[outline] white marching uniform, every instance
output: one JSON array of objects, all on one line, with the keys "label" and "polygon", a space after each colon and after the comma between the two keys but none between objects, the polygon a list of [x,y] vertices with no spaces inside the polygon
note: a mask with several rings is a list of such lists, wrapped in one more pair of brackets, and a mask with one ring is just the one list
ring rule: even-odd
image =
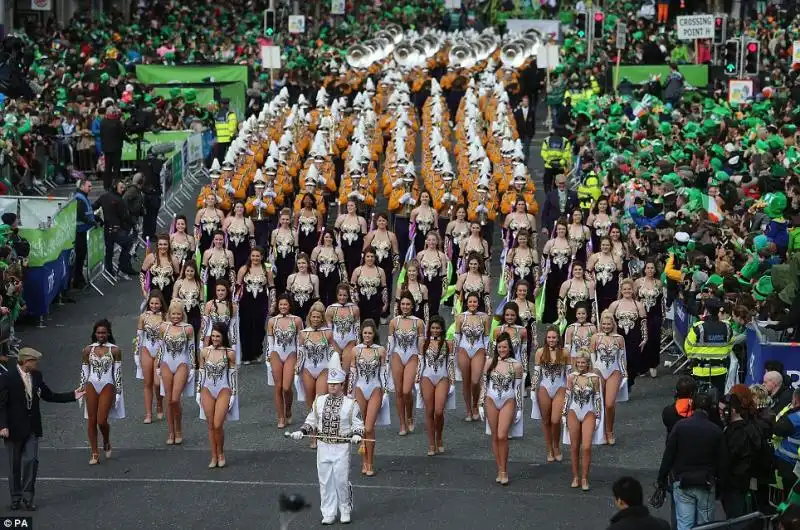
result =
[{"label": "white marching uniform", "polygon": [[320,506],[323,519],[336,518],[337,510],[342,517],[349,517],[353,508],[352,488],[349,479],[350,457],[350,440],[353,435],[364,437],[364,426],[357,402],[353,399],[344,395],[337,397],[326,394],[316,398],[303,426],[299,430],[305,435],[317,434],[317,462],[321,501]]}]

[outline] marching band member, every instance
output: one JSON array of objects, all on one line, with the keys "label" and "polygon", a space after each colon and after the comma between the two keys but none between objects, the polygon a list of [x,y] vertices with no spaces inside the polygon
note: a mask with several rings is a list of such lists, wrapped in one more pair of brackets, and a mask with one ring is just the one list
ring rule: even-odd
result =
[{"label": "marching band member", "polygon": [[148,251],[143,261],[139,276],[139,280],[143,298],[147,298],[151,288],[156,288],[160,290],[167,304],[171,301],[176,276],[179,274],[180,266],[179,262],[173,257],[170,245],[170,239],[168,235],[162,234],[157,237],[156,252],[151,252],[148,244]]},{"label": "marching band member", "polygon": [[137,368],[136,378],[144,380],[144,401],[145,415],[143,424],[152,424],[152,408],[154,393],[157,399],[157,419],[163,419],[163,399],[160,393],[160,382],[157,373],[158,366],[156,362],[159,346],[159,327],[167,320],[166,305],[161,294],[157,289],[153,289],[148,296],[146,304],[146,310],[139,316],[137,324],[137,336],[135,340],[135,361]]},{"label": "marching band member", "polygon": [[[390,425],[388,398],[387,397],[388,375],[387,350],[377,343],[378,337],[378,327],[372,319],[366,319],[361,329],[361,342],[355,347],[349,367],[348,395],[355,399],[364,418],[365,434],[370,440],[375,440],[375,425]],[[364,449],[362,463],[362,474],[369,477],[374,476],[374,441],[363,442]]]},{"label": "marching band member", "polygon": [[482,369],[488,346],[490,330],[490,317],[485,313],[479,311],[479,296],[472,291],[466,297],[465,301],[466,311],[456,316],[455,325],[454,343],[456,348],[458,366],[463,379],[463,396],[467,413],[464,421],[469,422],[479,420],[478,410],[479,388]]},{"label": "marching band member", "polygon": [[496,341],[494,354],[487,358],[482,372],[479,377],[480,381],[480,395],[478,401],[479,416],[482,421],[486,421],[487,431],[492,437],[492,448],[498,472],[496,482],[504,486],[508,484],[508,443],[509,435],[521,435],[520,429],[522,425],[523,391],[524,372],[520,362],[514,358],[513,346],[508,335],[503,333]]},{"label": "marching band member", "polygon": [[170,242],[170,246],[173,256],[180,266],[179,271],[189,259],[193,259],[197,247],[197,243],[195,239],[192,235],[187,234],[188,222],[186,216],[181,214],[176,216],[173,222],[173,228],[170,232],[169,238]]},{"label": "marching band member", "polygon": [[199,356],[199,367],[196,385],[196,399],[200,407],[200,419],[207,421],[209,441],[211,448],[211,460],[207,468],[225,467],[226,463],[224,452],[224,424],[226,420],[239,420],[238,393],[238,374],[235,351],[230,347],[227,338],[229,334],[227,327],[219,322],[212,327],[209,346],[204,347]]},{"label": "marching band member", "polygon": [[592,363],[588,352],[582,351],[573,360],[574,368],[568,377],[563,411],[564,423],[562,442],[570,446],[573,480],[570,487],[589,491],[590,487],[588,478],[591,461],[591,446],[605,443],[603,436],[605,417],[603,398],[603,379],[592,370]]},{"label": "marching band member", "polygon": [[531,414],[531,419],[541,419],[547,451],[547,462],[563,461],[560,449],[561,419],[567,384],[567,375],[571,370],[571,362],[569,353],[560,342],[558,329],[551,325],[545,333],[545,344],[535,352],[532,382],[532,398],[533,406]]},{"label": "marching band member", "polygon": [[425,324],[423,320],[414,316],[415,302],[413,295],[407,291],[400,295],[398,300],[399,314],[393,318],[389,325],[389,361],[391,368],[394,385],[397,412],[400,419],[400,428],[399,435],[404,436],[415,429],[414,417],[413,386],[415,382],[420,353],[425,332]]},{"label": "marching band member", "polygon": [[251,249],[248,262],[238,270],[237,283],[239,306],[239,325],[240,353],[241,361],[245,364],[250,364],[257,361],[263,354],[263,346],[266,328],[264,322],[267,315],[274,313],[275,295],[274,281],[271,270],[264,263],[264,250],[258,247]]},{"label": "marching band member", "polygon": [[269,319],[266,326],[267,342],[267,349],[266,364],[268,372],[268,384],[275,387],[275,403],[278,420],[278,428],[282,428],[291,423],[293,395],[292,385],[296,371],[299,336],[300,331],[305,327],[301,318],[291,313],[292,301],[289,295],[285,293],[278,296],[277,301],[277,314]]},{"label": "marching band member", "polygon": [[315,435],[319,441],[317,452],[317,463],[320,488],[322,524],[329,525],[334,523],[338,512],[341,523],[351,522],[352,502],[352,487],[349,481],[350,451],[347,443],[360,444],[364,436],[364,424],[360,416],[358,405],[355,400],[345,395],[344,383],[347,375],[342,368],[338,353],[334,352],[331,356],[329,374],[328,394],[320,395],[313,400],[309,413],[301,429],[290,434],[291,439],[299,440],[306,436]]},{"label": "marching band member", "polygon": [[157,372],[161,379],[161,395],[167,398],[167,428],[168,432],[167,445],[181,445],[183,440],[182,431],[182,410],[181,399],[182,395],[192,396],[194,389],[193,385],[195,358],[194,330],[186,321],[186,316],[183,306],[179,301],[175,300],[169,306],[167,313],[168,320],[159,327],[159,341],[160,345],[156,361],[158,367]]},{"label": "marching band member", "polygon": [[83,350],[79,389],[85,392],[84,400],[84,414],[88,424],[88,435],[91,452],[90,465],[99,464],[99,454],[97,436],[98,426],[103,438],[103,446],[106,459],[111,459],[112,448],[110,440],[110,426],[107,419],[121,419],[125,417],[124,397],[122,379],[122,354],[120,348],[115,345],[110,322],[104,319],[95,323],[92,334],[92,343]]}]

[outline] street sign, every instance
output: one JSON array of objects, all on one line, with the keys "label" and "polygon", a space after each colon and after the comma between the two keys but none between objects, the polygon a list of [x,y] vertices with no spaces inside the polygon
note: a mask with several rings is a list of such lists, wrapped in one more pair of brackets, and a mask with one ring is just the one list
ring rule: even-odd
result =
[{"label": "street sign", "polygon": [[537,55],[537,68],[543,68],[549,71],[559,65],[559,45],[549,44],[545,46],[540,46]]},{"label": "street sign", "polygon": [[714,35],[714,15],[702,14],[704,15],[681,16],[677,17],[677,31],[679,40],[713,39]]},{"label": "street sign", "polygon": [[793,43],[792,54],[792,64],[795,64],[800,63],[800,41],[794,41]]},{"label": "street sign", "polygon": [[300,34],[305,32],[306,18],[304,15],[290,15],[288,18],[288,23],[289,33],[294,34]]},{"label": "street sign", "polygon": [[616,50],[622,50],[626,47],[627,29],[627,25],[623,22],[617,22],[616,41]]},{"label": "street sign", "polygon": [[346,0],[331,0],[331,15],[344,15],[346,10]]},{"label": "street sign", "polygon": [[281,69],[280,52],[280,47],[276,46],[261,46],[261,55],[262,69]]}]

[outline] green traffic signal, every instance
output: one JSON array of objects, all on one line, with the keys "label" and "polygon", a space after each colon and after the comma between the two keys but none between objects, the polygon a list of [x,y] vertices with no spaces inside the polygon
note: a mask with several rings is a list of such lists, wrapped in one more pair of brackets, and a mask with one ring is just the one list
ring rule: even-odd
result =
[{"label": "green traffic signal", "polygon": [[267,36],[272,36],[274,32],[273,28],[267,28],[266,33]]},{"label": "green traffic signal", "polygon": [[584,38],[586,34],[585,35],[585,31],[581,30],[579,32],[578,30],[578,35],[580,38]]},{"label": "green traffic signal", "polygon": [[733,72],[735,69],[736,68],[735,65],[731,64],[727,64],[726,66],[726,70],[729,72]]}]

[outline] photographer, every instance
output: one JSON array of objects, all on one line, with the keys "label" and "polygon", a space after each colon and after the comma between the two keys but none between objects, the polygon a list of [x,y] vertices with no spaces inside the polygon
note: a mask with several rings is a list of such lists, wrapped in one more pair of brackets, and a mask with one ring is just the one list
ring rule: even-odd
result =
[{"label": "photographer", "polygon": [[130,252],[132,245],[130,233],[133,223],[122,197],[125,191],[125,184],[120,181],[116,181],[112,190],[105,192],[93,205],[93,209],[102,208],[104,222],[105,252],[105,269],[113,275],[113,260],[115,244],[120,246],[121,250],[119,261],[119,277],[126,280],[138,274],[132,269]]},{"label": "photographer", "polygon": [[133,176],[130,187],[128,186],[123,196],[123,200],[133,222],[133,227],[132,239],[135,242],[139,236],[139,222],[145,212],[144,207],[144,196],[142,190],[144,179],[142,173],[137,173]]},{"label": "photographer", "polygon": [[151,150],[146,159],[140,162],[139,167],[139,171],[143,177],[142,185],[143,199],[143,205],[142,238],[148,238],[155,239],[157,227],[158,217],[162,202],[161,172],[164,162],[158,155]]}]

